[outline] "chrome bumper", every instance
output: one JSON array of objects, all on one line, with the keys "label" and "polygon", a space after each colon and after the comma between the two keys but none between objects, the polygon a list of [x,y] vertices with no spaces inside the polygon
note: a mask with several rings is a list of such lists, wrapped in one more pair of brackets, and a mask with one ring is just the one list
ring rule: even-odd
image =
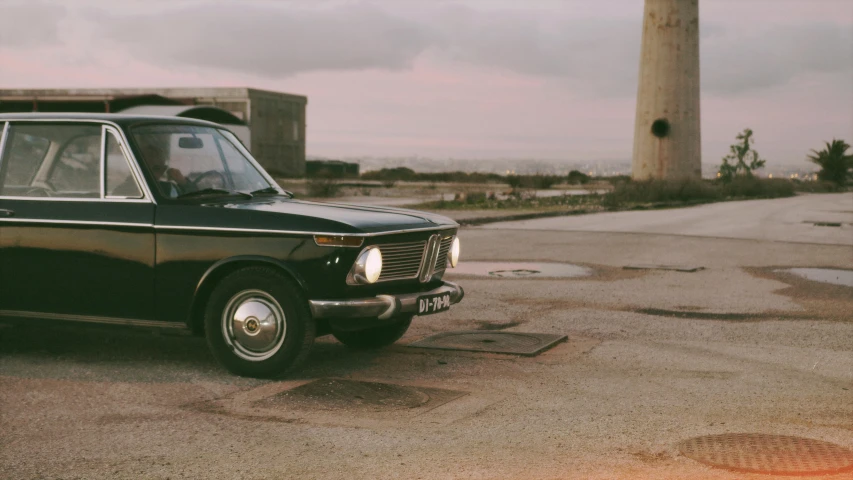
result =
[{"label": "chrome bumper", "polygon": [[429,291],[394,295],[382,295],[366,298],[339,300],[309,300],[311,312],[315,319],[326,318],[376,318],[384,320],[400,314],[416,314],[418,309],[418,298],[422,296],[449,293],[451,305],[461,301],[464,296],[464,291],[459,285],[445,281],[442,286]]}]

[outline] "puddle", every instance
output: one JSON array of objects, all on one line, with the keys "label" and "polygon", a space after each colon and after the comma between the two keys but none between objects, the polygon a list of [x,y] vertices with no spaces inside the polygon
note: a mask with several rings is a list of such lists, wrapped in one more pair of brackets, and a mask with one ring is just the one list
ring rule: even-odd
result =
[{"label": "puddle", "polygon": [[593,270],[589,268],[571,264],[561,263],[515,262],[482,262],[470,261],[460,263],[457,267],[447,272],[453,274],[513,278],[524,278],[583,277],[592,275]]},{"label": "puddle", "polygon": [[808,280],[844,286],[853,287],[853,271],[837,269],[817,268],[793,268],[784,270],[777,270],[777,272],[788,272]]}]

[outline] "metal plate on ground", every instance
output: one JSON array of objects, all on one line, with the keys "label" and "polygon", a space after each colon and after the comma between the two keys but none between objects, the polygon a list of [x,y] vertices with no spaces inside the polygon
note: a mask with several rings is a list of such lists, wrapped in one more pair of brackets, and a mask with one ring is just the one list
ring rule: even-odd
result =
[{"label": "metal plate on ground", "polygon": [[535,356],[559,343],[568,340],[566,335],[512,332],[463,331],[440,333],[409,344],[410,347],[449,350],[510,354],[529,356]]},{"label": "metal plate on ground", "polygon": [[801,437],[746,433],[734,433],[698,437],[682,442],[678,447],[681,453],[691,459],[710,466],[743,473],[755,473],[771,475],[825,475],[853,471],[853,451],[831,443]]},{"label": "metal plate on ground", "polygon": [[696,272],[704,269],[704,266],[699,266],[667,265],[640,264],[635,265],[627,265],[622,268],[626,270],[663,270],[683,272]]},{"label": "metal plate on ground", "polygon": [[465,395],[466,392],[421,387],[331,378],[333,379],[319,379],[256,402],[257,406],[273,407],[280,406],[295,408],[305,407],[329,410],[350,409],[364,409],[374,411],[413,409],[423,407],[433,408]]}]

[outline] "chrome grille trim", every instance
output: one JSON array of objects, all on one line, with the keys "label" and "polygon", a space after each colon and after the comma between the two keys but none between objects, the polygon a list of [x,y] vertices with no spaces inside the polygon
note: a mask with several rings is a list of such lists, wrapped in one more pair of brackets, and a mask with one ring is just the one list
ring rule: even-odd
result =
[{"label": "chrome grille trim", "polygon": [[427,244],[426,240],[392,244],[378,245],[383,257],[383,267],[378,282],[417,278],[421,268],[424,252]]},{"label": "chrome grille trim", "polygon": [[448,255],[451,247],[454,236],[450,235],[442,238],[434,269],[436,273],[442,272],[446,271]]}]

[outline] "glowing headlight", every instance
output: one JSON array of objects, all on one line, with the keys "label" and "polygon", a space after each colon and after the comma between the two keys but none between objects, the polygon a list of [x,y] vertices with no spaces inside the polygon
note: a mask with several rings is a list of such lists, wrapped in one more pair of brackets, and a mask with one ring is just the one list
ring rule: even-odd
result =
[{"label": "glowing headlight", "polygon": [[364,275],[368,283],[375,283],[379,278],[382,268],[382,256],[379,248],[374,248],[367,251],[364,270],[365,275]]},{"label": "glowing headlight", "polygon": [[448,257],[448,261],[451,267],[456,267],[458,263],[460,252],[460,241],[458,237],[455,237],[452,243],[449,256]]},{"label": "glowing headlight", "polygon": [[347,283],[351,285],[362,284],[371,284],[377,282],[380,276],[382,268],[382,255],[379,247],[369,247],[361,253],[353,266],[347,279]]}]

